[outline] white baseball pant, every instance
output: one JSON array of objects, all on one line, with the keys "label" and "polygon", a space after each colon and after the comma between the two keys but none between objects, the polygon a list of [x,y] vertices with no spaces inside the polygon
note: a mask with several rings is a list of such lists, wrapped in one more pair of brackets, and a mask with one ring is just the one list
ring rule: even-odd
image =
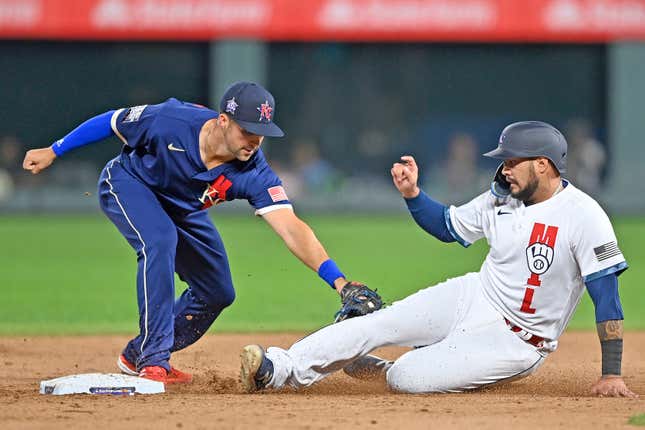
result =
[{"label": "white baseball pant", "polygon": [[377,348],[392,345],[417,347],[398,358],[387,372],[387,383],[394,390],[408,393],[459,392],[530,375],[538,368],[549,353],[555,349],[557,341],[547,342],[545,347],[538,348],[524,341],[510,330],[503,317],[494,309],[483,295],[478,273],[469,273],[417,292],[381,310],[365,316],[353,318],[325,327],[302,339],[286,350],[275,347],[267,349],[267,356],[274,364],[274,375],[267,388],[279,388],[286,385],[297,387],[308,386],[341,369],[354,360]]}]

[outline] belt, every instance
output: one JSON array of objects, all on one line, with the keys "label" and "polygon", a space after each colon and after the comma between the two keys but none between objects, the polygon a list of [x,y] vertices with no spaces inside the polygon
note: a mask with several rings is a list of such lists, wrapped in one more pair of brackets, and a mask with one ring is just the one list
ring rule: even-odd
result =
[{"label": "belt", "polygon": [[530,344],[538,348],[543,347],[544,338],[530,333],[520,327],[515,325],[511,323],[508,319],[504,318],[504,320],[512,332],[518,335],[521,339]]}]

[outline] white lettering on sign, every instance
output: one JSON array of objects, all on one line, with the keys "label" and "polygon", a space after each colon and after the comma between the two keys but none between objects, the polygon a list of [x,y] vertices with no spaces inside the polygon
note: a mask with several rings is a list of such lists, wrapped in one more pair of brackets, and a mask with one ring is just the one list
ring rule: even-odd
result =
[{"label": "white lettering on sign", "polygon": [[230,0],[224,1],[204,0],[101,0],[92,12],[92,23],[100,28],[129,28],[133,26],[144,29],[168,30],[185,28],[192,29],[196,27],[213,28],[251,28],[266,24],[270,18],[270,3],[259,0]]},{"label": "white lettering on sign", "polygon": [[589,0],[585,1],[575,0],[553,0],[544,10],[543,20],[546,28],[555,31],[573,31],[580,30],[603,31],[643,30],[645,26],[645,3],[631,0]]},{"label": "white lettering on sign", "polygon": [[447,29],[468,27],[472,29],[488,29],[495,26],[498,14],[496,2],[484,0],[466,0],[458,2],[447,0],[416,0],[394,1],[377,0],[367,1],[343,0],[331,0],[322,6],[318,20],[322,27],[338,29],[364,29],[397,30],[403,28],[433,27],[439,29]]},{"label": "white lettering on sign", "polygon": [[4,1],[0,2],[0,26],[5,27],[30,27],[36,24],[42,13],[42,5],[40,0],[16,0],[12,1]]}]

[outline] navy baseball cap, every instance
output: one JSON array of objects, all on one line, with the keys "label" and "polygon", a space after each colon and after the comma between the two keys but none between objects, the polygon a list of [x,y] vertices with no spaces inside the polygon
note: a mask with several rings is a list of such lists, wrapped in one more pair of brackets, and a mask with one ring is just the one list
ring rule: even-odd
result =
[{"label": "navy baseball cap", "polygon": [[552,161],[559,172],[562,173],[566,171],[567,143],[565,138],[561,132],[553,126],[547,123],[539,121],[525,121],[513,123],[504,128],[500,136],[498,147],[492,151],[485,153],[484,156],[497,159],[523,158],[536,157],[545,157]]},{"label": "navy baseball cap", "polygon": [[250,133],[262,136],[275,137],[281,137],[285,134],[273,121],[275,113],[275,104],[274,97],[264,88],[256,83],[244,81],[240,81],[233,84],[226,90],[220,102],[220,112],[228,115],[245,130]]}]

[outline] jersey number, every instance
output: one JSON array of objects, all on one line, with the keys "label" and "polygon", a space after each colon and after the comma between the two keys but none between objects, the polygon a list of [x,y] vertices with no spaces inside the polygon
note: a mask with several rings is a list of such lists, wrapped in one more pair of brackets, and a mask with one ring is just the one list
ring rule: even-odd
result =
[{"label": "jersey number", "polygon": [[546,226],[545,224],[535,223],[530,238],[528,246],[526,250],[527,258],[527,262],[531,275],[527,280],[528,287],[526,288],[525,293],[520,310],[525,313],[534,314],[537,310],[531,307],[534,291],[533,287],[537,287],[541,285],[540,275],[544,274],[552,264],[555,244],[558,231],[558,227],[554,226]]}]

